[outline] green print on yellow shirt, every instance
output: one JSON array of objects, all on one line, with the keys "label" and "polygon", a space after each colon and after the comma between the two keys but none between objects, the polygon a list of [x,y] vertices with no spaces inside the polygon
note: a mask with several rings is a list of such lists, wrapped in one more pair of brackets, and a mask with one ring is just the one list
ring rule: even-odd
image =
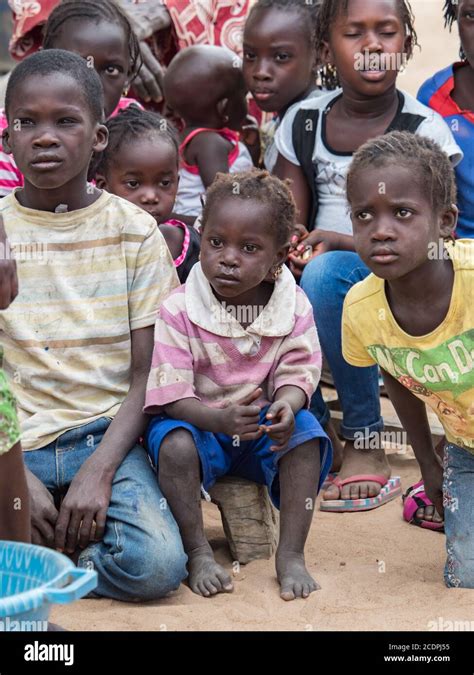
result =
[{"label": "green print on yellow shirt", "polygon": [[398,379],[402,376],[407,376],[434,392],[449,390],[453,395],[454,399],[470,389],[474,389],[474,328],[460,335],[450,339],[432,349],[423,350],[399,347],[389,348],[383,345],[367,345],[367,350],[373,359],[377,363],[385,370]]},{"label": "green print on yellow shirt", "polygon": [[454,272],[454,280],[450,305],[445,318],[435,329],[424,335],[410,335],[401,328],[393,315],[385,293],[385,281],[372,274],[354,286],[346,296],[342,324],[342,343],[344,358],[353,365],[363,367],[378,364],[429,406],[438,416],[444,428],[448,440],[474,452],[474,240],[466,240],[445,243],[445,251],[452,261]]}]

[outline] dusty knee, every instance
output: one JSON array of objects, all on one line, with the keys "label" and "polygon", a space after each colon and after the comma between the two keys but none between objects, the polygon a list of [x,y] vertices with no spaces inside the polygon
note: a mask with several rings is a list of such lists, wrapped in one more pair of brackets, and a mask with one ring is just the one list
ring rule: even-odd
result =
[{"label": "dusty knee", "polygon": [[175,429],[166,435],[161,444],[159,455],[159,466],[162,470],[164,467],[175,468],[184,465],[189,466],[194,462],[198,462],[198,456],[196,446],[192,434],[188,431],[184,429]]}]

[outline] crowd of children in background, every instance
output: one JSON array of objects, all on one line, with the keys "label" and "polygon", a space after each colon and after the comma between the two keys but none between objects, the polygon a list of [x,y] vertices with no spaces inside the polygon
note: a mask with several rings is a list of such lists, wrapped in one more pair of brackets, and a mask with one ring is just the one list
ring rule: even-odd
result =
[{"label": "crowd of children in background", "polygon": [[[462,59],[429,78],[415,98],[397,87],[397,75],[419,45],[408,0],[255,0],[249,10],[242,37],[242,57],[221,46],[201,44],[178,51],[163,73],[161,113],[126,95],[142,65],[143,51],[126,14],[114,0],[62,0],[48,17],[39,51],[24,58],[10,76],[0,126],[3,132],[0,160],[0,241],[11,243],[17,263],[5,257],[0,264],[0,325],[4,375],[0,372],[0,537],[27,540],[64,551],[100,573],[96,596],[133,601],[161,598],[187,578],[192,591],[204,596],[233,590],[231,577],[215,560],[204,532],[200,495],[227,473],[266,485],[281,518],[276,570],[282,599],[304,598],[319,587],[305,565],[304,549],[320,489],[320,509],[330,512],[376,509],[401,494],[400,478],[392,475],[382,442],[381,378],[408,435],[423,478],[405,492],[403,515],[409,522],[447,534],[446,585],[474,588],[474,537],[470,528],[474,474],[474,323],[472,310],[474,213],[474,0],[445,0],[445,24],[458,24]],[[320,387],[323,353],[331,372],[344,415],[337,435]],[[425,404],[437,414],[447,436],[437,449],[433,445]],[[17,512],[9,506],[15,493],[29,501],[32,508]],[[249,95],[263,117],[260,126],[247,116]]]}]

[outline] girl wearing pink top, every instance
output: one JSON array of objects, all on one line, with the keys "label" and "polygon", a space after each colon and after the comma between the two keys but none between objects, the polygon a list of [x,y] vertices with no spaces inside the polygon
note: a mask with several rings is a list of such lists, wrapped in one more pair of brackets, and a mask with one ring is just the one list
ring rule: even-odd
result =
[{"label": "girl wearing pink top", "polygon": [[295,216],[295,204],[285,183],[263,171],[233,174],[219,174],[207,192],[202,223],[201,260],[192,269],[186,283],[168,296],[160,308],[155,331],[155,345],[144,410],[153,416],[146,437],[149,455],[157,469],[160,486],[177,521],[188,558],[189,585],[194,592],[204,596],[233,590],[229,574],[215,561],[204,531],[199,497],[222,475],[232,474],[266,485],[273,502],[280,510],[280,538],[276,558],[276,570],[283,600],[306,597],[319,587],[305,567],[304,546],[312,518],[316,497],[332,463],[331,443],[308,407],[320,377],[321,353],[310,303],[284,264]]}]

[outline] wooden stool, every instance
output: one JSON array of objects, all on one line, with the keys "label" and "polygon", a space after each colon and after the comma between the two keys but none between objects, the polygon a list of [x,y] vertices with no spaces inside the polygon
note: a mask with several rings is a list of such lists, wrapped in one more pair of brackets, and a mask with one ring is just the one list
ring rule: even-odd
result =
[{"label": "wooden stool", "polygon": [[256,484],[244,479],[230,476],[226,476],[218,480],[209,491],[212,500],[219,508],[221,515],[223,527],[233,559],[242,564],[258,559],[269,559],[273,554],[278,544],[279,526],[279,514],[271,502],[266,486]]}]

